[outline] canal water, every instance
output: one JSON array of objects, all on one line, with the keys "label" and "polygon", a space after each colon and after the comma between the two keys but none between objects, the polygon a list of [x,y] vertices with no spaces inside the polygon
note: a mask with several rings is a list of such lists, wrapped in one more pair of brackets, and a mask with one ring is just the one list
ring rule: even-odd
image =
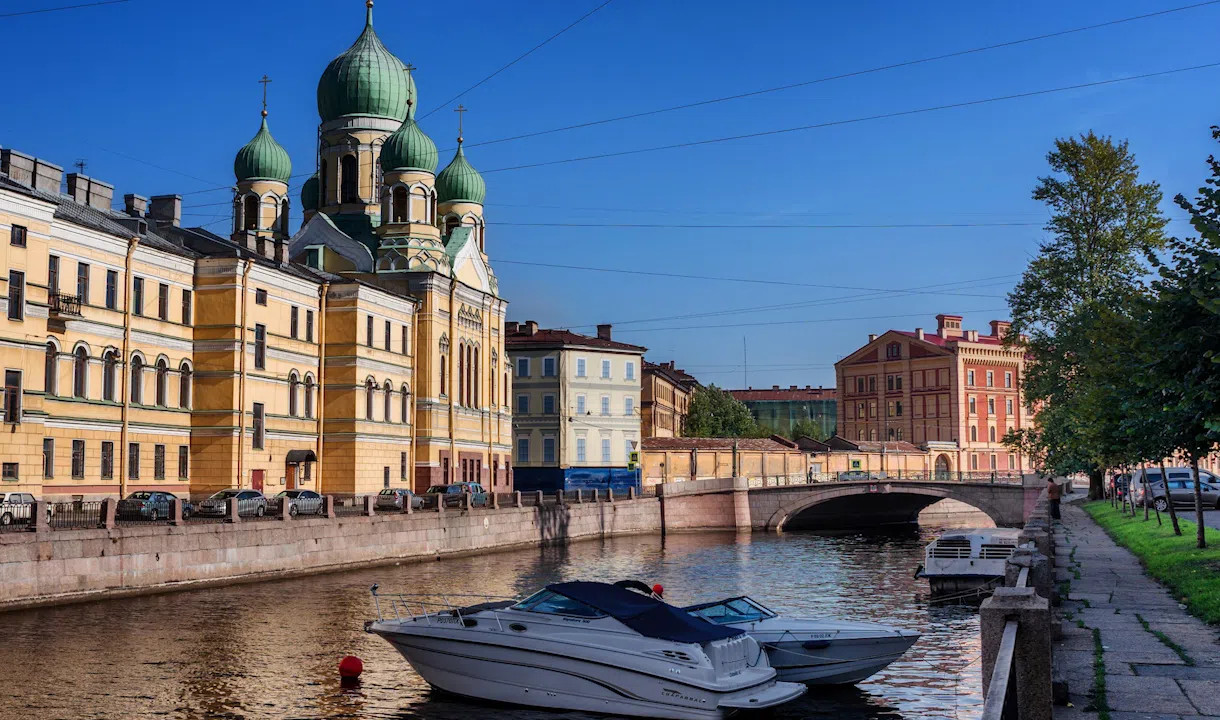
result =
[{"label": "canal water", "polygon": [[[477,706],[434,694],[385,641],[363,632],[362,623],[374,614],[368,586],[378,582],[384,591],[526,595],[549,582],[574,579],[613,580],[633,578],[664,585],[669,602],[684,603],[746,593],[785,613],[890,623],[924,633],[916,646],[885,671],[854,688],[829,691],[815,688],[801,700],[773,712],[775,718],[976,720],[982,711],[977,610],[965,607],[930,607],[925,582],[912,577],[933,530],[912,530],[893,534],[823,536],[799,533],[776,535],[693,534],[620,538],[417,564],[403,564],[312,577],[0,614],[0,719],[252,718],[369,719],[377,718],[553,720],[594,716]],[[363,658],[366,670],[358,686],[344,689],[337,676],[337,661],[347,653]]]}]

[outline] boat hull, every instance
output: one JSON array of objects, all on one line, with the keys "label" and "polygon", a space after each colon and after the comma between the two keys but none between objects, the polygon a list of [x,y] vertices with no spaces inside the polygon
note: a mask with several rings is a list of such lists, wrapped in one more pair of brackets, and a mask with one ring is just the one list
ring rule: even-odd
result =
[{"label": "boat hull", "polygon": [[903,655],[918,639],[918,634],[875,638],[856,638],[829,641],[824,647],[807,647],[808,641],[790,640],[766,643],[769,663],[776,669],[779,680],[814,685],[848,685],[858,683],[879,672]]}]

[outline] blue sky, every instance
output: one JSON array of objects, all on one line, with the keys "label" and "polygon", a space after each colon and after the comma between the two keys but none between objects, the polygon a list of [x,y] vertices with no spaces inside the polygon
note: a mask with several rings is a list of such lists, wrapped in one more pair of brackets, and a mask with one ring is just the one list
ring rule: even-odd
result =
[{"label": "blue sky", "polygon": [[[970,329],[1006,315],[1004,297],[1043,235],[1044,209],[1029,198],[1053,139],[1090,130],[1130,140],[1146,179],[1161,182],[1175,233],[1188,229],[1170,198],[1199,186],[1213,145],[1207,127],[1220,121],[1219,67],[1093,88],[724,143],[487,174],[488,247],[513,319],[592,332],[594,322],[614,322],[616,338],[645,345],[654,361],[674,359],[704,381],[741,387],[743,343],[749,346],[749,385],[834,384],[833,362],[886,328],[933,327],[936,312],[964,313]],[[1178,7],[1187,0],[1092,3],[940,3],[854,2],[617,0],[527,58],[465,96],[468,157],[482,171],[546,161],[871,116],[1217,62],[1220,4],[1011,47],[692,109],[481,147],[481,141],[819,78]],[[132,0],[122,4],[0,19],[8,59],[0,143],[67,166],[84,157],[88,174],[116,184],[116,194],[184,193],[188,223],[227,231],[228,195],[233,155],[257,130],[262,74],[270,74],[270,124],[300,174],[314,167],[317,79],[328,61],[348,47],[362,29],[364,6],[359,0],[265,0],[259,3]],[[392,52],[416,65],[422,111],[428,112],[599,4],[602,0],[463,1],[460,19],[450,3],[380,0],[375,9],[377,31]],[[765,224],[1034,223],[1006,227],[770,229]],[[446,106],[421,121],[449,161],[456,118]],[[766,282],[682,279],[541,267],[525,262],[724,277]],[[574,224],[747,225],[743,228],[614,228]],[[0,13],[70,4],[64,0],[11,0]],[[918,295],[877,291],[924,287]]]}]

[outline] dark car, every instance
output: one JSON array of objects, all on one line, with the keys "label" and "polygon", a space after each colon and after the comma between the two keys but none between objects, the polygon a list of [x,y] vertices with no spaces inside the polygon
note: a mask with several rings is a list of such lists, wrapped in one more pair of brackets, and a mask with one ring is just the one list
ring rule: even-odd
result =
[{"label": "dark car", "polygon": [[[157,521],[161,519],[169,518],[171,514],[171,501],[179,498],[172,493],[161,491],[138,491],[129,494],[126,498],[119,501],[116,506],[116,517],[120,519]],[[183,500],[182,514],[185,519],[193,513],[194,507],[189,501]]]},{"label": "dark car", "polygon": [[243,516],[255,516],[260,517],[266,514],[267,506],[267,500],[261,491],[251,490],[227,489],[218,492],[201,502],[194,512],[198,515],[205,516],[224,517],[227,513],[227,502],[231,497],[238,502],[238,515]]},{"label": "dark car", "polygon": [[321,514],[325,511],[323,497],[316,492],[309,490],[292,489],[282,491],[268,501],[269,509],[278,512],[285,501],[289,503],[288,513],[292,516],[296,516],[300,514]]},{"label": "dark car", "polygon": [[449,500],[446,505],[457,505],[456,499],[465,493],[469,493],[471,506],[487,506],[489,502],[487,493],[479,483],[463,481],[449,484],[434,485],[428,488],[427,495],[440,495],[438,502]]},{"label": "dark car", "polygon": [[375,506],[377,510],[392,511],[396,510],[402,511],[404,502],[409,502],[412,509],[420,509],[423,505],[423,498],[416,495],[407,488],[385,488],[378,493]]}]

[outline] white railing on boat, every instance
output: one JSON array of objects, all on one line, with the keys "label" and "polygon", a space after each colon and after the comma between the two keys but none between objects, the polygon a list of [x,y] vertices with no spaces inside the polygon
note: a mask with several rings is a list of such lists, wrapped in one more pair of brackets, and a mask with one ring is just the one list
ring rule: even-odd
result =
[{"label": "white railing on boat", "polygon": [[[456,618],[459,624],[464,624],[465,620],[462,615],[462,611],[476,604],[490,604],[500,602],[519,602],[522,598],[484,594],[446,593],[399,593],[381,594],[379,585],[375,584],[369,589],[375,604],[378,621],[397,620],[422,620],[430,624],[444,616]],[[500,621],[498,613],[493,613],[499,625]]]}]

